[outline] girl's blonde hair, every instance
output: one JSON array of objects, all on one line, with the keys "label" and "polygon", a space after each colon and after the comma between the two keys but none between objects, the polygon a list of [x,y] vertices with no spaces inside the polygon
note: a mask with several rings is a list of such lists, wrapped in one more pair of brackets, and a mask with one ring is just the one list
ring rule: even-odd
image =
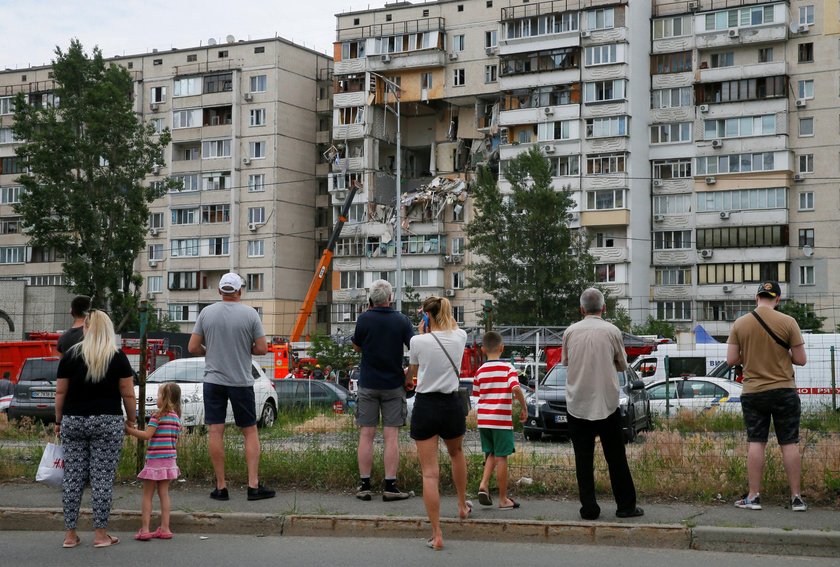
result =
[{"label": "girl's blonde hair", "polygon": [[168,413],[173,412],[177,414],[180,419],[181,415],[181,390],[177,383],[165,383],[160,387],[159,391],[162,395],[161,405],[158,411],[158,415],[162,416]]},{"label": "girl's blonde hair", "polygon": [[422,306],[423,312],[427,313],[434,319],[437,330],[446,331],[451,331],[457,329],[458,325],[452,314],[452,308],[448,299],[435,296],[430,296],[424,301]]},{"label": "girl's blonde hair", "polygon": [[97,383],[104,379],[110,364],[118,349],[116,343],[115,330],[112,322],[108,315],[101,311],[93,309],[88,312],[85,321],[85,332],[83,340],[73,347],[73,356],[81,356],[88,369],[86,379],[91,382]]}]

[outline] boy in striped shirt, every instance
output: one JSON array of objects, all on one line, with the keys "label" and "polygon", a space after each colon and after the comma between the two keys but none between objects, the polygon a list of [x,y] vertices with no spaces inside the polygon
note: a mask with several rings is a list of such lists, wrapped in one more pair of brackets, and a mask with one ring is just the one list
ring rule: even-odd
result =
[{"label": "boy in striped shirt", "polygon": [[481,505],[489,506],[493,504],[488,487],[492,474],[495,469],[499,491],[499,510],[509,510],[519,508],[520,504],[507,496],[508,473],[507,468],[507,457],[515,451],[514,444],[512,412],[512,397],[516,396],[520,404],[519,420],[524,423],[527,418],[526,402],[520,386],[516,370],[511,364],[500,360],[504,347],[501,335],[497,332],[491,331],[484,334],[482,342],[482,350],[488,359],[478,370],[474,379],[473,395],[478,397],[477,420],[483,452],[486,457],[483,476],[479,488],[478,498]]}]

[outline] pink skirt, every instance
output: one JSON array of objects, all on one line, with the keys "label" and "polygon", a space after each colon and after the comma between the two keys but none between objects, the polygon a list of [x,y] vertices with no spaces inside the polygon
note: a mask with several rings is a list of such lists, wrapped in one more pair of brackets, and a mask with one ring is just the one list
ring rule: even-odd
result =
[{"label": "pink skirt", "polygon": [[138,478],[146,480],[158,481],[169,480],[176,480],[181,474],[176,462],[176,458],[159,458],[151,459],[147,458],[146,463],[142,471],[138,474]]}]

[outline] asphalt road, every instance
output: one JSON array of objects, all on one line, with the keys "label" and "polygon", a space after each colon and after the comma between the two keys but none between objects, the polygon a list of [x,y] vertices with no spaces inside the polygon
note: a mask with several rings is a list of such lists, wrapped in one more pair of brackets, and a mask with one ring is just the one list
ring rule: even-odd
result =
[{"label": "asphalt road", "polygon": [[315,567],[399,565],[403,567],[432,567],[437,566],[485,567],[499,565],[573,565],[577,567],[601,567],[609,565],[652,567],[788,567],[793,564],[804,567],[837,567],[837,558],[786,557],[749,554],[606,547],[500,543],[450,540],[443,551],[436,552],[426,548],[422,539],[303,537],[203,536],[192,534],[179,534],[171,541],[135,542],[129,533],[116,533],[122,540],[119,545],[105,549],[91,548],[92,533],[81,533],[83,544],[75,549],[61,549],[63,534],[59,532],[7,532],[0,532],[3,564],[13,566],[52,565],[88,567],[95,564],[150,565],[188,567],[266,565]]}]

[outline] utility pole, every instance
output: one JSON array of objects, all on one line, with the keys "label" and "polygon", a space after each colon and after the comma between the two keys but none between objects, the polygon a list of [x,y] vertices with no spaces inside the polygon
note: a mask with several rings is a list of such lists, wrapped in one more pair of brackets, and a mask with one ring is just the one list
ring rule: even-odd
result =
[{"label": "utility pole", "polygon": [[[138,382],[138,394],[137,429],[145,429],[145,396],[147,371],[148,325],[148,301],[142,300],[139,307],[140,331],[140,344]],[[145,451],[145,443],[139,439],[137,440],[136,463],[136,471],[139,473],[144,463]]]},{"label": "utility pole", "polygon": [[485,317],[485,332],[489,332],[492,331],[493,325],[492,317],[493,313],[493,306],[491,300],[487,299],[484,303],[483,310]]}]

